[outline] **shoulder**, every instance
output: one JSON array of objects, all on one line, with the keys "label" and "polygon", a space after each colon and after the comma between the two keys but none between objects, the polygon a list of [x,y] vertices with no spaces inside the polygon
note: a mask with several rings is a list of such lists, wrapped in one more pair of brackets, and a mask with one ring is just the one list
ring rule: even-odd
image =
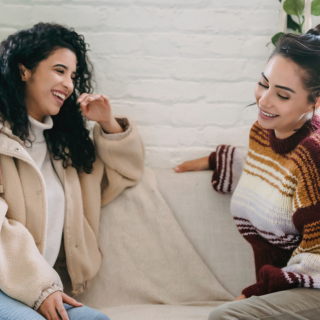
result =
[{"label": "shoulder", "polygon": [[259,125],[258,121],[256,121],[252,126],[250,130],[249,139],[249,147],[252,148],[255,146],[266,147],[267,147],[270,145],[269,140],[269,133],[267,129],[265,129]]}]

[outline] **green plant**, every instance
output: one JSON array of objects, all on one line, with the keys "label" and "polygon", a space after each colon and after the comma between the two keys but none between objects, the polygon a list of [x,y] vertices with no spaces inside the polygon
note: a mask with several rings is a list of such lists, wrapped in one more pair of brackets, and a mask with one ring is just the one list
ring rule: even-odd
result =
[{"label": "green plant", "polygon": [[[295,33],[302,34],[303,25],[305,20],[304,13],[304,9],[305,1],[303,0],[282,0],[285,1],[283,7],[285,11],[288,15],[287,24],[287,28],[293,30]],[[311,5],[311,14],[315,16],[320,16],[320,0],[313,0],[312,4]],[[271,42],[275,45],[280,37],[285,33],[283,32],[279,32],[271,38]],[[293,20],[292,16],[296,16],[298,20],[298,23]]]}]

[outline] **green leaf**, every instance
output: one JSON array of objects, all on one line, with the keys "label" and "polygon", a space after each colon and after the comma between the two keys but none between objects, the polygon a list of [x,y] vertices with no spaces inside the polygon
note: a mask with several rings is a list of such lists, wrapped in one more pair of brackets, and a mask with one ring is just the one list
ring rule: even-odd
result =
[{"label": "green leaf", "polygon": [[286,0],[284,3],[283,7],[286,12],[290,15],[294,15],[298,17],[300,19],[301,15],[302,16],[304,8],[304,0]]},{"label": "green leaf", "polygon": [[282,32],[278,32],[278,33],[274,35],[271,39],[271,41],[274,45],[275,47],[277,43],[277,42],[279,39],[284,33]]},{"label": "green leaf", "polygon": [[314,0],[311,5],[311,14],[317,16],[319,16],[320,14],[320,0]]},{"label": "green leaf", "polygon": [[299,24],[294,21],[290,15],[287,15],[287,28],[291,29],[292,30],[298,30],[296,29],[300,30],[300,28]]}]

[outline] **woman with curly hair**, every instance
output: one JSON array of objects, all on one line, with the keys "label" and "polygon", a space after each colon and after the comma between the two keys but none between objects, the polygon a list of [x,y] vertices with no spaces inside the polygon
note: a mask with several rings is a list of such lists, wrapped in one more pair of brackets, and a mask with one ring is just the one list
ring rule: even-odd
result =
[{"label": "woman with curly hair", "polygon": [[[87,45],[81,35],[60,25],[39,23],[30,29],[20,31],[10,36],[0,44],[0,168],[0,315],[9,320],[28,319],[66,320],[81,319],[108,319],[106,315],[82,305],[64,293],[61,278],[63,271],[60,267],[66,264],[67,276],[71,282],[74,295],[83,292],[89,282],[98,272],[101,262],[101,253],[99,249],[97,239],[101,206],[110,202],[126,188],[136,184],[142,176],[144,160],[144,149],[135,125],[124,118],[116,118],[112,115],[110,104],[106,96],[92,93],[92,68],[87,56]],[[91,140],[86,124],[86,118],[96,122]]]}]

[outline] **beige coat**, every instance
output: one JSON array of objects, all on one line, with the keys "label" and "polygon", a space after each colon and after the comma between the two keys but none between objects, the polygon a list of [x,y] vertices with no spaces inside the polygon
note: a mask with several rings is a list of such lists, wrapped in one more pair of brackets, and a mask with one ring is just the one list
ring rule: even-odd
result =
[{"label": "beige coat", "polygon": [[[43,258],[46,236],[47,207],[46,203],[45,184],[41,174],[19,138],[13,135],[9,127],[3,127],[0,134],[0,164],[2,169],[4,193],[0,199],[0,289],[9,296],[37,310],[41,304],[50,294],[63,288],[59,275]],[[70,166],[64,169],[61,160],[51,160],[64,188],[65,197],[64,246],[68,272],[70,276],[74,292],[79,293],[83,291],[88,281],[92,279],[98,272],[101,262],[101,254],[98,247],[97,238],[100,216],[100,208],[114,199],[127,187],[135,185],[142,176],[144,163],[144,147],[135,126],[132,122],[127,127],[125,133],[110,135],[109,138],[102,137],[100,125],[96,124],[93,130],[93,138],[97,155],[92,174],[78,173],[76,169]]]}]

